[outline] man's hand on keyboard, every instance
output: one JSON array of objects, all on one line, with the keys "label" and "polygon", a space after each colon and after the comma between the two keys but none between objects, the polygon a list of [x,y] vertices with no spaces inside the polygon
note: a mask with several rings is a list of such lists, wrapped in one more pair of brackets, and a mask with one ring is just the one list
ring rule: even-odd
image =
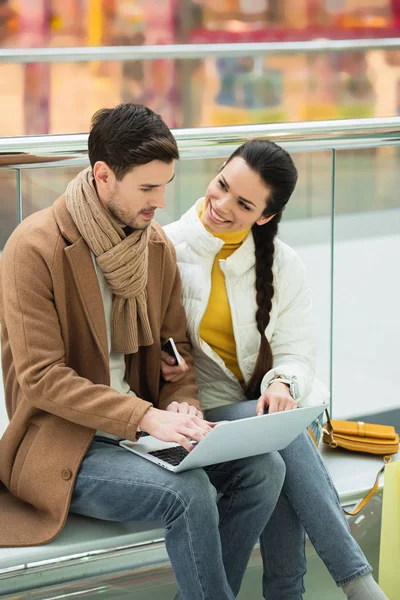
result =
[{"label": "man's hand on keyboard", "polygon": [[146,412],[139,424],[140,429],[163,441],[170,442],[175,442],[183,446],[189,452],[193,449],[193,445],[190,440],[200,442],[211,430],[214,424],[208,422],[203,419],[193,415],[161,410],[151,407]]},{"label": "man's hand on keyboard", "polygon": [[187,402],[177,403],[179,402],[173,402],[167,406],[166,410],[177,413],[191,415],[196,416],[203,419],[203,415],[201,411],[196,408],[196,406],[188,404]]}]

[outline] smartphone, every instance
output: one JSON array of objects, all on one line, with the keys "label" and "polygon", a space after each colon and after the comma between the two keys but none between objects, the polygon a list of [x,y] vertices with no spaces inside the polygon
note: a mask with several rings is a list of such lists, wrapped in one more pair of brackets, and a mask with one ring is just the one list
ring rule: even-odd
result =
[{"label": "smartphone", "polygon": [[182,360],[178,352],[174,341],[173,338],[169,338],[162,347],[162,350],[171,356],[175,359],[175,364],[179,366],[182,364]]}]

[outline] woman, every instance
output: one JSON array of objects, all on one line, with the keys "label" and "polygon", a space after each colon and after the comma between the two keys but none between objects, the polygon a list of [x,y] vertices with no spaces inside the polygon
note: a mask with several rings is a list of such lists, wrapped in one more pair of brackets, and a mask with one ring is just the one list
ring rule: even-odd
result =
[{"label": "woman", "polygon": [[[321,385],[313,381],[315,364],[310,294],[303,265],[294,251],[276,237],[283,210],[297,183],[297,171],[288,153],[272,142],[257,140],[239,146],[209,185],[205,195],[178,221],[164,228],[175,246],[183,284],[183,299],[198,377],[199,397],[204,414],[209,421],[229,420],[295,408],[304,405],[321,402]],[[305,531],[335,580],[350,600],[376,600],[387,598],[370,574],[372,570],[361,550],[351,535],[335,489],[309,433],[305,432],[280,453],[286,464],[287,473],[280,500],[260,540],[264,568],[263,593],[268,600],[297,600],[302,598],[306,562],[304,549]],[[172,382],[181,376],[182,369],[164,363],[163,377]],[[172,404],[170,410],[193,411],[188,405]]]}]

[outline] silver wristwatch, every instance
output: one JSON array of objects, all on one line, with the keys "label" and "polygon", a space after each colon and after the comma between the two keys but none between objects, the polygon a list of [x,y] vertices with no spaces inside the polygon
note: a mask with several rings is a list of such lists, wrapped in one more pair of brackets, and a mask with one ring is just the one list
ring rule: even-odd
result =
[{"label": "silver wristwatch", "polygon": [[289,386],[290,395],[292,396],[293,400],[297,400],[298,396],[298,390],[297,377],[295,376],[291,376],[289,377],[281,375],[277,375],[269,382],[268,387],[274,382],[278,382],[286,384]]}]

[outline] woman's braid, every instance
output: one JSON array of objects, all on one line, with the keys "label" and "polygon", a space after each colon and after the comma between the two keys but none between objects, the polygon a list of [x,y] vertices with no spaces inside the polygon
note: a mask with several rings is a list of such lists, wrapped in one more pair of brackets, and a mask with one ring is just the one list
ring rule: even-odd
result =
[{"label": "woman's braid", "polygon": [[265,335],[265,330],[269,323],[274,291],[273,273],[274,249],[274,242],[283,211],[296,185],[298,175],[297,170],[289,154],[282,148],[273,142],[266,140],[258,139],[249,141],[237,148],[229,158],[228,163],[237,157],[243,159],[249,168],[260,177],[266,188],[266,207],[261,216],[273,219],[262,225],[254,224],[252,228],[255,245],[256,295],[257,307],[256,318],[257,328],[260,334],[260,350],[253,373],[245,388],[246,398],[255,399],[260,395],[260,387],[263,376],[273,367],[273,354],[269,343]]},{"label": "woman's braid", "polygon": [[262,226],[255,225],[252,230],[255,243],[256,299],[257,305],[256,318],[257,328],[261,337],[260,344],[260,348],[255,367],[252,375],[246,386],[245,391],[247,398],[252,399],[257,398],[260,394],[260,387],[262,379],[266,372],[272,368],[273,362],[273,357],[271,348],[268,340],[264,333],[269,323],[273,297],[274,293],[273,276],[273,266],[275,245],[274,240],[277,234],[281,214],[278,214],[268,223]]}]

